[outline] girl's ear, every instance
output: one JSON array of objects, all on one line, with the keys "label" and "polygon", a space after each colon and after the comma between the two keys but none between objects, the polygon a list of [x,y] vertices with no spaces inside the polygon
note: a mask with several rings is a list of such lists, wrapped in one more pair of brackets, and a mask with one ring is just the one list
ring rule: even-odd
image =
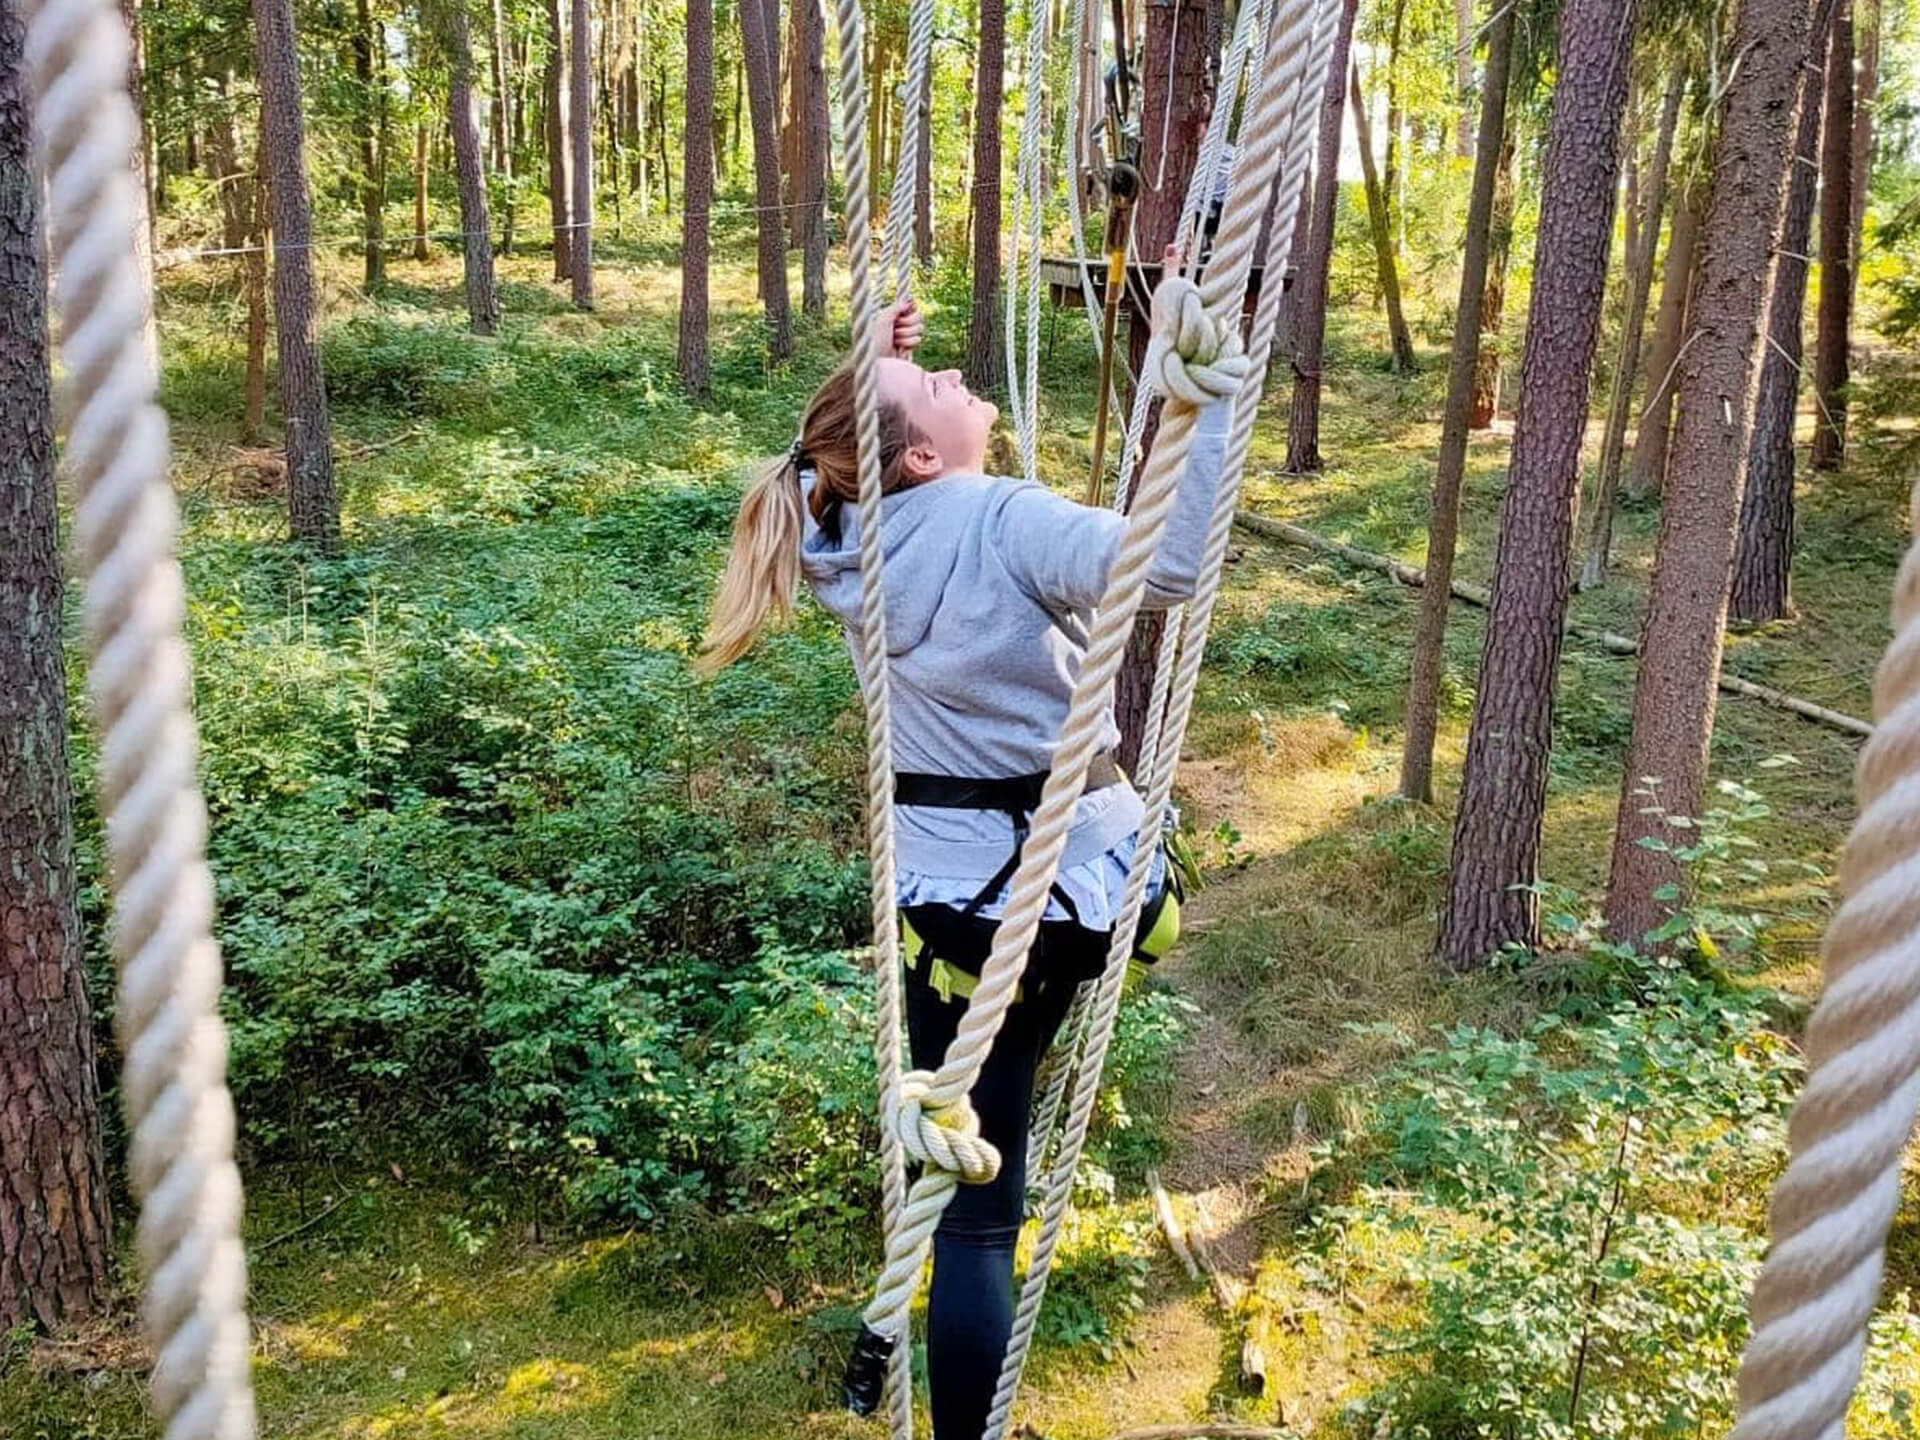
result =
[{"label": "girl's ear", "polygon": [[938,453],[930,447],[923,444],[909,446],[902,458],[903,468],[908,477],[916,483],[921,483],[938,478],[944,472],[944,463]]}]

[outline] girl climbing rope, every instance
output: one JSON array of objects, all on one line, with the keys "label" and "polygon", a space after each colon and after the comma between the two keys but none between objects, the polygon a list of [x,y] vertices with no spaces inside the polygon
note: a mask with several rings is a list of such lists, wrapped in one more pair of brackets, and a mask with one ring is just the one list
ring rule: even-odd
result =
[{"label": "girl climbing rope", "polygon": [[[893,729],[906,1014],[913,1064],[933,1068],[946,1053],[985,959],[1072,694],[1089,624],[1126,526],[1124,516],[1064,499],[1041,485],[986,474],[985,455],[999,411],[950,372],[929,372],[911,361],[923,327],[911,297],[883,311],[876,322],[881,470],[883,475]],[[1094,764],[1018,995],[972,1093],[981,1133],[1005,1158],[993,1181],[962,1187],[936,1229],[927,1339],[935,1440],[975,1440],[982,1432],[1014,1319],[1013,1260],[1025,1205],[1028,1118],[1036,1072],[1081,985],[1101,973],[1111,944],[1144,805],[1111,756],[1119,734],[1113,727]],[[790,611],[800,581],[855,634],[860,605],[854,391],[850,369],[839,370],[810,400],[794,447],[756,480],[743,499],[702,658],[710,672],[743,655],[766,623]],[[1193,595],[1225,446],[1230,404],[1207,409],[1148,584],[1148,605],[1169,608]],[[1178,921],[1165,859],[1157,860],[1139,930],[1144,958],[1165,950]]]}]

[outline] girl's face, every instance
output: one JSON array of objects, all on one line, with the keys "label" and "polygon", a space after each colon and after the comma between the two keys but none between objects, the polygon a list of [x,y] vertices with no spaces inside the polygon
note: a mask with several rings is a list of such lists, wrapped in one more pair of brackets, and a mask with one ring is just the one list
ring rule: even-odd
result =
[{"label": "girl's face", "polygon": [[911,428],[922,440],[908,454],[908,469],[923,480],[947,473],[978,473],[983,467],[990,435],[1000,413],[995,405],[970,393],[957,370],[930,372],[907,360],[888,358],[878,361],[877,380],[880,398],[901,406]]}]

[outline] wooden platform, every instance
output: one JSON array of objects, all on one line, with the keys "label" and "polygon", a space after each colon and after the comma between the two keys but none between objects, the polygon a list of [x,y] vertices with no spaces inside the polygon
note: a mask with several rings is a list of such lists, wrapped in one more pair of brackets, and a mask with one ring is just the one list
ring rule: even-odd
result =
[{"label": "wooden platform", "polygon": [[[1040,268],[1041,280],[1047,287],[1051,304],[1057,308],[1085,308],[1085,294],[1080,281],[1083,272],[1090,281],[1095,303],[1104,306],[1107,274],[1106,261],[1098,256],[1081,263],[1070,256],[1042,257]],[[1162,267],[1158,262],[1129,265],[1127,293],[1122,304],[1143,313],[1149,308],[1149,297],[1159,281]],[[1264,267],[1252,266],[1249,272],[1244,312],[1250,315],[1260,294]]]}]

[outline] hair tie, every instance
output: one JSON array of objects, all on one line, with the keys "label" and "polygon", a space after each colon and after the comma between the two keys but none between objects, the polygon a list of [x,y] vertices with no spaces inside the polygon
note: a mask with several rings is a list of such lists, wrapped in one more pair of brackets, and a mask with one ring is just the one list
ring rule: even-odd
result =
[{"label": "hair tie", "polygon": [[788,463],[797,471],[803,467],[806,459],[806,454],[802,440],[796,438],[789,448],[788,455]]}]

